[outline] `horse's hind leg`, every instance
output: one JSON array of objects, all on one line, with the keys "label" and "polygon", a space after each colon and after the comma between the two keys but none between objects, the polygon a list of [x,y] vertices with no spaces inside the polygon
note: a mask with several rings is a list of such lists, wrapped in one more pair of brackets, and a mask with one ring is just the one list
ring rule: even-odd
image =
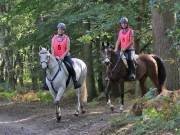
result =
[{"label": "horse's hind leg", "polygon": [[158,91],[158,93],[161,93],[161,90],[158,79],[158,73],[154,71],[155,72],[152,72],[149,76],[152,82],[154,83],[155,87],[157,87]]},{"label": "horse's hind leg", "polygon": [[145,82],[147,77],[148,76],[144,76],[138,81],[140,81],[141,93],[142,96],[144,96],[146,92]]},{"label": "horse's hind leg", "polygon": [[78,116],[81,111],[81,106],[82,108],[81,102],[80,95],[81,97],[80,93],[81,95],[80,91],[81,93],[80,88],[78,88],[77,90],[76,88],[77,101],[77,105],[76,110],[74,114],[76,116]]},{"label": "horse's hind leg", "polygon": [[121,104],[119,109],[121,110],[119,111],[123,111],[124,107],[124,82],[119,82],[119,89],[121,97]]}]

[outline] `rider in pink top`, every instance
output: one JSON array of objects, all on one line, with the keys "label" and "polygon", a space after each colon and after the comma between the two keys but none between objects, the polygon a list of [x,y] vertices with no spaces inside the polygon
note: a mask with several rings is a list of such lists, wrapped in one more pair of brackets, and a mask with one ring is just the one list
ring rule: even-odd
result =
[{"label": "rider in pink top", "polygon": [[[114,51],[117,52],[118,52],[119,47],[121,50],[121,52],[123,52],[127,60],[129,69],[129,78],[130,80],[134,80],[136,78],[135,73],[135,65],[134,58],[135,54],[134,41],[134,34],[132,29],[130,27],[129,29],[128,22],[128,18],[126,17],[121,17],[120,21],[121,29],[119,32],[118,39],[116,43]],[[119,53],[118,54],[119,56]]]},{"label": "rider in pink top", "polygon": [[53,55],[57,58],[56,59],[61,61],[63,60],[65,65],[66,65],[68,71],[72,77],[73,82],[74,84],[74,88],[76,89],[82,86],[81,85],[77,80],[76,77],[75,69],[74,71],[73,65],[73,61],[71,59],[69,51],[70,51],[70,40],[68,36],[64,34],[66,29],[66,27],[64,23],[60,23],[58,25],[57,24],[58,34],[53,37],[52,40],[51,50]]}]

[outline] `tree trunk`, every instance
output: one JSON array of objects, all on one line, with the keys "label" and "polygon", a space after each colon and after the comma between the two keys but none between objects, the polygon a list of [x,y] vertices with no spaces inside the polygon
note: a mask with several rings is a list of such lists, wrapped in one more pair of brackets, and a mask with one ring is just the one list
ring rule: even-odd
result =
[{"label": "tree trunk", "polygon": [[173,27],[175,23],[175,14],[171,11],[170,10],[173,5],[173,1],[171,1],[169,2],[169,6],[167,9],[166,7],[167,11],[160,11],[159,9],[155,8],[152,9],[152,20],[153,32],[154,50],[155,54],[159,55],[164,60],[167,73],[167,85],[168,89],[172,90],[180,88],[180,76],[178,71],[178,67],[179,63],[177,59],[176,61],[176,57],[170,50],[170,49],[173,43],[172,39],[168,37],[167,32],[167,30]]},{"label": "tree trunk", "polygon": [[24,66],[23,61],[23,53],[22,55],[20,51],[18,51],[16,58],[17,74],[17,79],[19,80],[20,86],[24,86],[23,77],[23,70]]},{"label": "tree trunk", "polygon": [[15,89],[15,83],[16,85],[14,76],[15,74],[13,66],[13,60],[12,56],[13,52],[12,54],[13,51],[9,49],[6,49],[5,52],[5,57],[6,67],[8,75],[8,81],[12,89]]},{"label": "tree trunk", "polygon": [[100,49],[101,51],[101,44],[100,46],[101,42],[100,44],[100,38],[97,38],[95,42],[96,52],[97,50],[96,54],[97,53],[96,55],[97,59],[97,64],[96,62],[97,66],[97,72],[98,72],[97,76],[97,80],[98,92],[101,92],[99,93],[104,92],[103,76],[103,71],[105,74],[105,72],[101,63],[102,63],[101,60]]},{"label": "tree trunk", "polygon": [[[88,95],[90,100],[97,96],[97,92],[95,86],[95,81],[94,77],[93,64],[92,49],[92,43],[87,44],[85,45],[84,43],[83,49],[83,53],[85,62],[87,65],[87,70],[88,68],[87,75],[87,83]],[[84,23],[84,26],[85,30],[90,30],[90,22],[86,22],[88,23]]]},{"label": "tree trunk", "polygon": [[[141,31],[143,23],[143,19],[145,12],[146,7],[145,9],[146,5],[146,0],[141,0],[140,3],[139,11],[139,15],[136,20],[137,20],[137,28],[138,32],[136,33],[139,35],[138,33],[141,33]],[[140,37],[138,36],[136,39],[135,43],[136,53],[140,53],[140,49],[141,49],[139,45],[140,41]]]},{"label": "tree trunk", "polygon": [[5,63],[3,56],[1,55],[0,69],[0,83],[5,81],[4,73]]},{"label": "tree trunk", "polygon": [[37,90],[38,86],[38,76],[39,74],[37,72],[37,65],[31,61],[36,61],[35,58],[36,58],[35,54],[36,54],[34,47],[31,47],[30,51],[31,53],[28,58],[28,60],[30,64],[28,65],[30,65],[29,69],[30,67],[31,78],[32,84],[32,88],[33,90]]}]

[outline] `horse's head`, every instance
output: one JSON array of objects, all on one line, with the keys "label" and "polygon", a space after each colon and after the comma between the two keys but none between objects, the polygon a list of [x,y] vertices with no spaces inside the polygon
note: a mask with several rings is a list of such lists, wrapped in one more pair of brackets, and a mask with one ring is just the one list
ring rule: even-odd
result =
[{"label": "horse's head", "polygon": [[44,69],[48,68],[48,64],[50,59],[50,54],[48,50],[46,48],[40,47],[39,50],[40,63],[42,67],[42,69]]},{"label": "horse's head", "polygon": [[105,44],[103,41],[101,48],[101,55],[103,60],[101,61],[108,66],[108,64],[109,66],[111,62],[112,64],[113,56],[114,53],[112,45],[109,45],[109,43]]}]

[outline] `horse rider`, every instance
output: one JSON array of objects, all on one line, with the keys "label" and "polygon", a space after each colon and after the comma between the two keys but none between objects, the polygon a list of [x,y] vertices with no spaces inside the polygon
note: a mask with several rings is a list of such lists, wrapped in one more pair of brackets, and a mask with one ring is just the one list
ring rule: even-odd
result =
[{"label": "horse rider", "polygon": [[[134,59],[135,55],[134,38],[134,34],[133,29],[130,28],[128,24],[128,18],[123,16],[124,17],[121,17],[119,21],[121,28],[119,32],[118,38],[116,44],[115,43],[115,47],[114,51],[117,53],[119,49],[120,46],[121,52],[123,52],[127,60],[128,66],[128,76],[129,80],[135,80],[136,76],[135,75],[135,63]],[[119,56],[119,53],[118,54]]]},{"label": "horse rider", "polygon": [[52,55],[54,55],[58,61],[64,61],[65,64],[67,68],[69,73],[70,73],[71,76],[72,74],[72,79],[74,84],[74,88],[76,89],[82,86],[81,85],[77,80],[76,77],[75,69],[74,71],[73,65],[73,61],[71,60],[70,51],[70,40],[68,36],[68,35],[65,34],[66,26],[64,23],[60,23],[58,25],[57,24],[58,34],[53,36],[51,45],[51,49]]}]

